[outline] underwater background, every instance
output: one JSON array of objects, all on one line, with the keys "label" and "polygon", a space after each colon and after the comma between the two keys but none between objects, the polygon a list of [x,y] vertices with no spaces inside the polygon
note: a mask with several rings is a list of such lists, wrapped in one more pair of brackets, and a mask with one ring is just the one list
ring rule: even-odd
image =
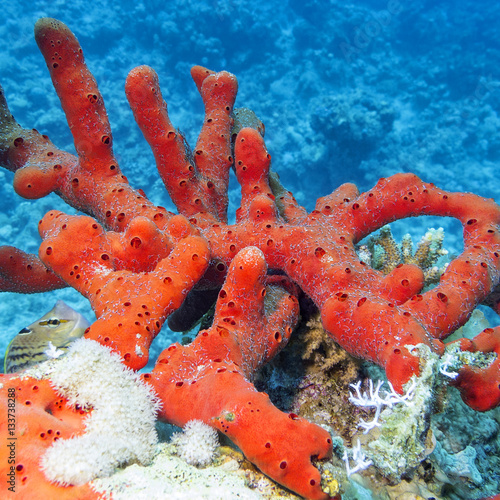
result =
[{"label": "underwater background", "polygon": [[[13,115],[24,128],[35,128],[48,136],[59,148],[74,152],[72,138],[33,35],[34,22],[42,16],[54,17],[66,23],[81,42],[88,66],[95,76],[106,105],[114,137],[114,150],[121,168],[133,187],[143,189],[153,202],[175,212],[156,171],[153,156],[134,121],[123,91],[126,74],[134,67],[145,63],[156,69],[172,122],[182,131],[193,148],[203,120],[203,104],[188,71],[195,64],[234,73],[240,82],[236,106],[252,108],[266,126],[266,145],[273,159],[272,167],[300,204],[312,211],[317,198],[328,194],[344,182],[355,182],[362,192],[372,187],[378,179],[400,172],[412,172],[446,190],[471,192],[500,201],[500,63],[500,3],[481,0],[384,1],[270,0],[187,0],[103,1],[29,0],[3,3],[0,12],[0,79]],[[4,170],[0,172],[0,245],[12,245],[36,254],[40,241],[37,222],[50,208],[76,213],[54,195],[35,201],[21,199],[12,188],[13,173]],[[94,317],[87,301],[71,288],[43,294],[23,295],[4,293],[0,295],[0,356],[16,333],[51,309],[59,297],[92,321]],[[420,217],[399,222],[392,230],[397,240],[408,231],[416,244],[429,227],[445,228],[444,246],[452,256],[462,250],[461,226],[454,219]],[[180,335],[164,331],[155,341],[151,359]],[[489,467],[488,492],[497,494],[500,478],[497,465]],[[230,196],[231,221],[239,204],[238,186],[233,178]],[[498,439],[498,421],[489,419],[488,437]],[[476,439],[477,456],[487,462],[484,443]],[[484,310],[491,324],[500,324],[495,314]]]}]

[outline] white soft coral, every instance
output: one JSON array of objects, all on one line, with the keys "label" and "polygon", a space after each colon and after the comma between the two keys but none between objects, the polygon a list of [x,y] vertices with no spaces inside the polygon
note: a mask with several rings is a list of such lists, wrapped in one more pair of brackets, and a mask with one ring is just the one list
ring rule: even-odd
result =
[{"label": "white soft coral", "polygon": [[205,466],[211,463],[214,457],[216,448],[219,444],[217,431],[200,420],[192,420],[187,422],[183,429],[183,432],[175,433],[172,438],[172,443],[176,445],[178,455],[190,465],[199,466]]},{"label": "white soft coral", "polygon": [[51,382],[61,395],[67,398],[69,403],[92,409],[85,423],[85,433],[79,436],[55,442],[42,457],[41,465],[47,478],[52,481],[65,485],[81,485],[99,477],[106,477],[113,473],[118,466],[131,463],[147,464],[154,457],[157,441],[155,422],[159,404],[151,388],[141,381],[138,375],[123,365],[118,355],[94,341],[86,339],[79,339],[72,344],[66,356],[54,362],[48,373]]}]

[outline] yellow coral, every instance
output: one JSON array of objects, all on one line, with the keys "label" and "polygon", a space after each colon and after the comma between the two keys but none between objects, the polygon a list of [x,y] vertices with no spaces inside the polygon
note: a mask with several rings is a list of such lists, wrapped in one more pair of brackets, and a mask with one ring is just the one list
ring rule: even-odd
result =
[{"label": "yellow coral", "polygon": [[388,274],[400,264],[414,264],[420,267],[424,273],[425,285],[429,285],[437,283],[446,268],[446,264],[438,266],[438,260],[449,253],[443,248],[444,232],[442,228],[436,229],[430,228],[419,242],[414,253],[412,240],[409,234],[404,235],[399,246],[393,236],[389,226],[383,226],[377,235],[371,237],[366,244],[359,247],[358,251],[362,260],[366,262],[384,274]]}]

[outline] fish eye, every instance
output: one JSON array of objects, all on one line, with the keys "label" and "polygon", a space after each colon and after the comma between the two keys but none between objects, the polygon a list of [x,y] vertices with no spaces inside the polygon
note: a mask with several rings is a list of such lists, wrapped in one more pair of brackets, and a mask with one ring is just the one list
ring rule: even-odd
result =
[{"label": "fish eye", "polygon": [[20,335],[24,335],[31,334],[32,332],[31,330],[25,327],[24,328],[20,330],[18,334]]},{"label": "fish eye", "polygon": [[44,321],[40,321],[39,324],[41,326],[48,326],[52,328],[55,328],[59,326],[61,322],[58,318],[49,318],[48,320]]}]

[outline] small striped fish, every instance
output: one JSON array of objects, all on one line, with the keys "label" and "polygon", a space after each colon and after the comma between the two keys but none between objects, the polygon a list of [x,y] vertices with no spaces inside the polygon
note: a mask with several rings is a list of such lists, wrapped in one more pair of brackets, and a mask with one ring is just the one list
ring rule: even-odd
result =
[{"label": "small striped fish", "polygon": [[82,336],[89,325],[86,319],[62,301],[58,300],[52,310],[47,313],[41,318],[19,332],[10,343],[5,354],[4,367],[4,373],[13,373],[21,371],[31,366],[47,360],[56,358],[65,353],[71,343]]}]

